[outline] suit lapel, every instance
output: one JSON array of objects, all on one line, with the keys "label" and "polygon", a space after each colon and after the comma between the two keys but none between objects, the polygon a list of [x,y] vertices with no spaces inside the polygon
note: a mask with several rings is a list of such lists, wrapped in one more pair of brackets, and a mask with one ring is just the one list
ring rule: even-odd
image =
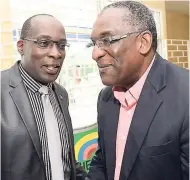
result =
[{"label": "suit lapel", "polygon": [[166,86],[165,81],[165,65],[161,64],[162,61],[160,56],[157,53],[155,61],[153,65],[145,83],[141,94],[137,105],[133,116],[128,136],[124,153],[122,166],[120,176],[120,180],[126,180],[130,177],[129,176],[139,152],[143,143],[144,139],[145,139],[152,121],[153,121],[155,115],[162,103],[162,101],[159,96],[158,93]]},{"label": "suit lapel", "polygon": [[17,64],[11,69],[10,78],[10,86],[14,87],[10,92],[10,94],[14,102],[17,109],[20,114],[21,118],[23,121],[30,136],[38,155],[43,166],[44,163],[43,162],[41,148],[40,141],[38,133],[38,131],[35,119],[33,112],[28,96],[21,78],[20,75]]},{"label": "suit lapel", "polygon": [[[61,108],[61,110],[63,114],[67,128],[69,132],[69,133],[70,142],[69,140],[70,144],[72,141],[73,132],[72,125],[69,112],[68,109],[68,102],[69,104],[68,100],[67,93],[63,93],[63,89],[62,91],[61,89],[58,85],[54,83],[55,90],[55,94],[57,98],[59,104]],[[73,144],[71,144],[71,148],[72,147],[75,145]]]},{"label": "suit lapel", "polygon": [[146,86],[147,88],[142,92],[141,97],[135,111],[131,124],[126,144],[125,151],[123,158],[123,162],[122,166],[120,179],[123,180],[123,179],[127,179],[131,171],[136,159],[142,145],[152,121],[158,109],[162,102],[159,98],[154,89],[149,86],[151,85],[147,82]]},{"label": "suit lapel", "polygon": [[[109,175],[110,177],[114,177],[115,168],[116,154],[116,141],[117,131],[119,116],[120,109],[120,105],[119,101],[114,98],[114,96],[111,96],[113,97],[106,102],[105,100],[101,105],[104,110],[101,110],[102,113],[105,114],[109,114],[109,116],[105,116],[108,119],[105,119],[104,131],[105,133],[105,140],[107,140],[105,144],[106,152],[107,153],[106,156],[110,158],[105,159],[107,160],[107,164],[109,164]],[[101,118],[101,114],[100,113],[100,118]],[[103,117],[102,118],[104,118],[104,114]],[[104,104],[105,103],[107,104]],[[107,108],[104,108],[105,107]]]},{"label": "suit lapel", "polygon": [[[71,156],[72,166],[74,166],[75,162],[74,156],[74,152],[73,131],[72,125],[69,112],[68,109],[69,102],[68,102],[69,100],[66,92],[64,93],[63,93],[64,91],[55,83],[54,82],[54,86],[55,94],[56,96],[62,112],[65,120],[66,127],[68,131],[70,147],[71,151]],[[75,171],[75,169],[73,170]],[[73,173],[75,174],[75,172]]]},{"label": "suit lapel", "polygon": [[54,86],[55,94],[57,98],[57,99],[62,111],[62,113],[65,113],[67,109],[67,104],[69,103],[68,100],[68,96],[67,98],[65,93],[64,95],[56,83],[54,83]]}]

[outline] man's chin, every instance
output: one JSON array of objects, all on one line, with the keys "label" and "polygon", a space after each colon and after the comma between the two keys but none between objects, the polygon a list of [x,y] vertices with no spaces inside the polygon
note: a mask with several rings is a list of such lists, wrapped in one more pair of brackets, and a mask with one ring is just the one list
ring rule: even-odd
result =
[{"label": "man's chin", "polygon": [[58,76],[56,75],[49,75],[46,77],[41,78],[41,82],[39,83],[43,83],[41,84],[45,85],[49,83],[53,83],[55,80],[56,82],[56,80]]},{"label": "man's chin", "polygon": [[101,79],[103,84],[107,86],[114,86],[115,85],[115,81],[113,79],[109,78],[104,78],[102,77]]}]

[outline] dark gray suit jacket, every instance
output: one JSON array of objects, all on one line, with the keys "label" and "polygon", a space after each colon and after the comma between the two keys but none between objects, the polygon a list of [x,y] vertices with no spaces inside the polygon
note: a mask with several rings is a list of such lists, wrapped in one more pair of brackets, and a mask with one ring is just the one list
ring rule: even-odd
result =
[{"label": "dark gray suit jacket", "polygon": [[[125,147],[123,160],[121,169],[120,180],[189,180],[189,71],[178,67],[163,59],[157,54],[156,58],[145,83],[134,113]],[[116,156],[116,137],[120,106],[119,101],[115,99],[111,87],[107,87],[99,94],[98,107],[98,116],[99,136],[98,143],[99,147],[91,163],[90,171],[87,177],[91,180],[113,180],[114,176]]]},{"label": "dark gray suit jacket", "polygon": [[[42,152],[36,123],[35,119],[30,102],[18,69],[18,62],[13,67],[5,71],[1,72],[1,174],[2,180],[46,180],[45,173],[45,169],[42,157]],[[85,173],[77,163],[76,163],[74,155],[74,150],[73,131],[70,117],[68,109],[68,95],[65,89],[56,83],[54,83],[55,91],[56,96],[62,111],[66,119],[66,122],[69,133],[69,141],[71,149],[70,156],[72,168],[72,175],[71,179],[75,180],[84,179]]]}]

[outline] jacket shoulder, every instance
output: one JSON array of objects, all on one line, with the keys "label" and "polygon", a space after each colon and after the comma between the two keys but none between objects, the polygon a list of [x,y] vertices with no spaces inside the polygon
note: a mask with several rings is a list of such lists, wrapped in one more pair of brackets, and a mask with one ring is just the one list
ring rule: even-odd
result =
[{"label": "jacket shoulder", "polygon": [[186,92],[186,96],[189,92],[189,70],[187,69],[182,68],[177,66],[174,64],[168,62],[167,70],[168,80],[169,83],[176,87],[180,87],[179,91],[184,89]]},{"label": "jacket shoulder", "polygon": [[9,79],[10,69],[8,69],[6,70],[1,71],[1,88],[7,87],[5,86],[8,85],[9,81]]},{"label": "jacket shoulder", "polygon": [[112,87],[108,86],[104,88],[100,91],[99,98],[98,97],[99,101],[103,100],[101,101],[108,101],[112,96],[113,98],[113,94]]},{"label": "jacket shoulder", "polygon": [[3,80],[7,78],[10,72],[10,69],[5,70],[1,71],[1,80]]}]

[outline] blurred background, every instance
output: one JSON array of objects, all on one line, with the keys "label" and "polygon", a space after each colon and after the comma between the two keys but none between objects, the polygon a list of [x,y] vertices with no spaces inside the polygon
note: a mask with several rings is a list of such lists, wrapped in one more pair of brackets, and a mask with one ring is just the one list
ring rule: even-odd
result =
[{"label": "blurred background", "polygon": [[[0,69],[4,70],[12,66],[20,57],[17,51],[16,44],[20,36],[22,25],[27,18],[38,13],[47,13],[52,15],[59,19],[63,24],[65,28],[68,41],[71,46],[68,51],[66,57],[63,67],[57,82],[64,86],[68,91],[70,102],[70,108],[75,137],[75,141],[76,159],[88,170],[91,157],[92,157],[97,147],[97,113],[96,104],[99,91],[103,88],[95,62],[92,60],[91,55],[92,49],[86,48],[86,44],[88,43],[93,23],[97,15],[104,6],[118,0],[34,0],[0,0],[0,60],[1,64]],[[153,1],[140,1],[149,7],[152,11],[156,22],[158,34],[158,52],[165,58],[179,66],[185,68],[189,68],[190,58],[189,23],[189,1]]]}]

